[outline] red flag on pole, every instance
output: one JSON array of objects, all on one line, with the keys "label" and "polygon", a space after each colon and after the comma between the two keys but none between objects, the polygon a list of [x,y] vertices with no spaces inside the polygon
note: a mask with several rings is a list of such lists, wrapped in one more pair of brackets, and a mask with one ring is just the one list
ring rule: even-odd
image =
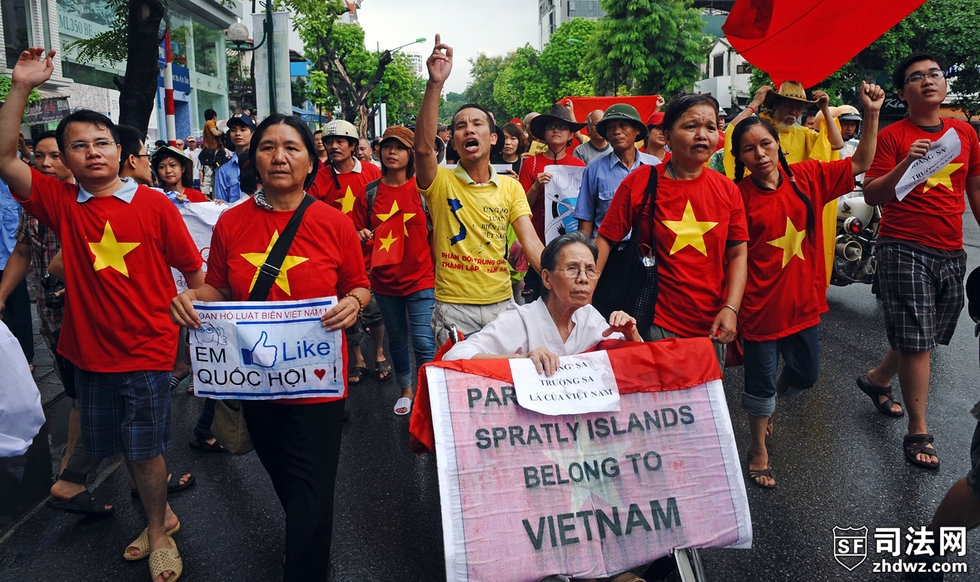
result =
[{"label": "red flag on pole", "polygon": [[372,267],[399,264],[403,261],[405,241],[402,239],[405,235],[404,213],[399,210],[390,215],[375,229],[371,261]]},{"label": "red flag on pole", "polygon": [[797,0],[792,2],[771,0],[736,0],[722,29],[734,49],[751,64],[768,73],[776,86],[787,80],[798,81],[809,89],[833,73],[922,4],[926,0],[895,0],[856,2],[852,0]]}]

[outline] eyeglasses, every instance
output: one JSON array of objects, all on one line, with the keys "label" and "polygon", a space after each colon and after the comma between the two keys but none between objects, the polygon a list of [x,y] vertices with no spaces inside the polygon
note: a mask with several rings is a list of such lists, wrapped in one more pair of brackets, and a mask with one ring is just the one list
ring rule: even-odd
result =
[{"label": "eyeglasses", "polygon": [[547,123],[545,127],[546,131],[569,131],[571,127],[567,124],[558,122]]},{"label": "eyeglasses", "polygon": [[934,70],[927,73],[915,73],[906,78],[905,83],[908,84],[920,84],[926,79],[935,82],[945,78],[945,73],[938,70]]},{"label": "eyeglasses", "polygon": [[582,273],[584,273],[586,278],[590,280],[596,280],[602,272],[592,267],[583,268],[576,266],[569,266],[561,270],[566,278],[574,280],[579,278]]},{"label": "eyeglasses", "polygon": [[87,152],[90,147],[100,151],[107,151],[115,148],[116,142],[109,140],[98,140],[94,142],[86,142],[80,141],[76,142],[72,142],[66,145],[66,149],[71,152],[76,153]]},{"label": "eyeglasses", "polygon": [[144,153],[146,154],[140,153],[142,154],[132,154],[135,156],[139,158],[144,158],[151,159],[153,154],[149,153]]}]

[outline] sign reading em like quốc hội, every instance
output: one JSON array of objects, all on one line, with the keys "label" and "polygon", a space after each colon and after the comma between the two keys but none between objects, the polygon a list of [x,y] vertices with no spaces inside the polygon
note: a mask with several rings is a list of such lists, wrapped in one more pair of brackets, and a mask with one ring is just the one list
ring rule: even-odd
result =
[{"label": "sign reading em like qu\u1ed1c h\u1ed9i", "polygon": [[328,331],[321,324],[320,317],[336,305],[337,297],[275,302],[194,302],[201,320],[200,328],[189,331],[191,363],[194,375],[196,395],[214,398],[261,399],[316,397],[341,397],[345,395],[345,372],[343,368],[342,331]]}]

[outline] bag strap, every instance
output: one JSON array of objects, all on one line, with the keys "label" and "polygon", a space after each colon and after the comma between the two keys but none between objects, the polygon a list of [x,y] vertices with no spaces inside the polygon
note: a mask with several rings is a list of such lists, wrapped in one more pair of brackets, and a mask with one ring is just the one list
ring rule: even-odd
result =
[{"label": "bag strap", "polygon": [[283,232],[277,240],[267,257],[266,262],[260,267],[260,271],[249,297],[249,301],[262,301],[266,300],[274,282],[278,276],[280,269],[293,240],[307,208],[315,201],[310,195],[305,194],[304,198],[288,222]]},{"label": "bag strap", "polygon": [[[650,166],[650,175],[644,191],[644,196],[632,226],[634,232],[638,232],[638,228],[642,214],[643,209],[649,205],[649,212],[651,221],[653,221],[656,204],[656,195],[658,184],[658,174],[656,166]],[[652,239],[652,227],[651,229],[651,241]],[[651,244],[651,248],[654,246]]]},{"label": "bag strap", "polygon": [[367,184],[366,189],[367,217],[368,215],[369,228],[371,224],[371,219],[373,212],[373,205],[378,193],[379,185],[382,179],[377,179]]}]

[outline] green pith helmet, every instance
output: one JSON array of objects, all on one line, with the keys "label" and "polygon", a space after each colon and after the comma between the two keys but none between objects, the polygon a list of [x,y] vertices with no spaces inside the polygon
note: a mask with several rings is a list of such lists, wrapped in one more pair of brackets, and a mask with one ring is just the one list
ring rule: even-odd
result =
[{"label": "green pith helmet", "polygon": [[639,113],[633,106],[622,103],[618,103],[609,107],[605,112],[603,117],[596,125],[596,130],[605,139],[607,123],[611,121],[618,120],[626,121],[632,125],[639,131],[635,141],[639,142],[646,139],[648,132],[647,128],[640,119]]}]

